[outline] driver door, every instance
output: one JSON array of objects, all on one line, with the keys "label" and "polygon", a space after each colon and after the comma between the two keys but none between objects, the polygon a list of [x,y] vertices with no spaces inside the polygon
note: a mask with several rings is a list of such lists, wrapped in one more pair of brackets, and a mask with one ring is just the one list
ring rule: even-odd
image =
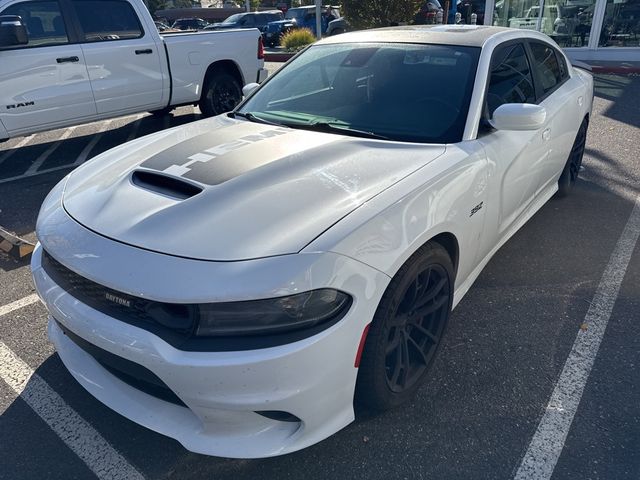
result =
[{"label": "driver door", "polygon": [[[535,198],[550,151],[547,121],[539,130],[529,131],[496,130],[485,128],[478,138],[495,170],[494,178],[496,183],[493,195],[496,206],[497,218],[487,219],[487,231],[498,231],[497,238],[487,240],[486,248],[502,238],[505,234],[522,216]],[[505,103],[537,103],[532,72],[524,44],[520,41],[512,41],[497,47],[493,54],[485,110],[485,117],[490,119],[496,108]]]},{"label": "driver door", "polygon": [[67,20],[58,1],[23,1],[10,4],[0,12],[0,16],[11,15],[19,16],[27,29],[28,44],[0,46],[0,120],[12,136],[40,129],[71,124],[96,115],[96,109],[82,50],[79,45],[71,43]]}]

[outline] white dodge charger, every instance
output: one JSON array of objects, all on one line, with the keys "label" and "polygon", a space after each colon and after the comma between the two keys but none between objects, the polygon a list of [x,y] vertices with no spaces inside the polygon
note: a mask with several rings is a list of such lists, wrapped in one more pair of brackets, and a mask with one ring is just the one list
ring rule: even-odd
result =
[{"label": "white dodge charger", "polygon": [[44,202],[37,224],[38,245],[31,261],[36,288],[50,313],[49,335],[68,370],[97,399],[133,421],[180,441],[190,451],[228,457],[265,457],[296,451],[326,438],[354,420],[354,404],[380,410],[400,405],[422,385],[442,340],[450,313],[494,254],[554,193],[568,194],[580,170],[593,96],[592,75],[572,67],[555,43],[538,32],[478,26],[394,27],[353,33],[318,42],[292,60],[262,86],[245,86],[248,97],[234,112],[150,135],[110,150],[79,167],[55,187]]}]

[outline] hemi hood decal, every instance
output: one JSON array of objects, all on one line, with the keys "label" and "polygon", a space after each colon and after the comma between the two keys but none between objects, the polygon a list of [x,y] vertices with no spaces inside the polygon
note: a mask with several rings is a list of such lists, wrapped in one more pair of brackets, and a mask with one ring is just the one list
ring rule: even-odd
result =
[{"label": "hemi hood decal", "polygon": [[[96,157],[73,172],[68,180],[63,200],[66,211],[79,223],[108,238],[145,249],[188,258],[223,261],[243,260],[298,252],[324,231],[376,195],[442,154],[445,146],[389,142],[277,127],[220,116],[157,133],[123,145]],[[133,175],[135,171],[156,173],[202,186],[197,193],[184,198],[164,194],[162,189],[150,189],[136,183]]]},{"label": "hemi hood decal", "polygon": [[[270,162],[275,159],[267,155],[243,155],[243,149],[264,140],[283,136],[293,131],[289,129],[276,127],[249,134],[227,141],[224,135],[213,133],[206,133],[182,142],[153,156],[140,165],[145,168],[160,171],[166,174],[186,178],[207,185],[217,185],[246,172]],[[278,141],[287,142],[286,138],[282,138]]]}]

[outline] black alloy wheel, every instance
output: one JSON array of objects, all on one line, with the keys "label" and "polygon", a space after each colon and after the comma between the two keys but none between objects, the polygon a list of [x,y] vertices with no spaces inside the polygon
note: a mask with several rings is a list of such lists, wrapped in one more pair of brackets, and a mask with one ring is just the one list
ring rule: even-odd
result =
[{"label": "black alloy wheel", "polygon": [[236,77],[224,71],[219,71],[212,74],[205,84],[199,106],[204,116],[213,116],[228,112],[237,106],[242,99],[242,88]]},{"label": "black alloy wheel", "polygon": [[567,196],[577,180],[581,167],[585,149],[588,125],[588,120],[584,119],[578,131],[564,169],[558,181],[558,196],[563,197]]},{"label": "black alloy wheel", "polygon": [[403,266],[390,282],[373,319],[365,344],[356,387],[356,403],[377,410],[385,410],[401,404],[410,399],[423,382],[435,358],[445,331],[452,305],[454,278],[453,265],[445,249],[435,242],[430,242],[417,251]]}]

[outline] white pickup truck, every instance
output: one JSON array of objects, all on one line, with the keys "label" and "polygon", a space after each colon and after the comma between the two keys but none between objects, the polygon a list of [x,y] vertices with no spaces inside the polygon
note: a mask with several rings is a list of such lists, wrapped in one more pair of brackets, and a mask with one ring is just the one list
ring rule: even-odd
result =
[{"label": "white pickup truck", "polygon": [[179,105],[198,104],[204,115],[211,116],[230,110],[242,99],[242,85],[264,80],[267,76],[260,33],[257,29],[170,34],[161,36],[142,0],[0,0],[0,141],[35,132],[145,111],[163,113]]}]

